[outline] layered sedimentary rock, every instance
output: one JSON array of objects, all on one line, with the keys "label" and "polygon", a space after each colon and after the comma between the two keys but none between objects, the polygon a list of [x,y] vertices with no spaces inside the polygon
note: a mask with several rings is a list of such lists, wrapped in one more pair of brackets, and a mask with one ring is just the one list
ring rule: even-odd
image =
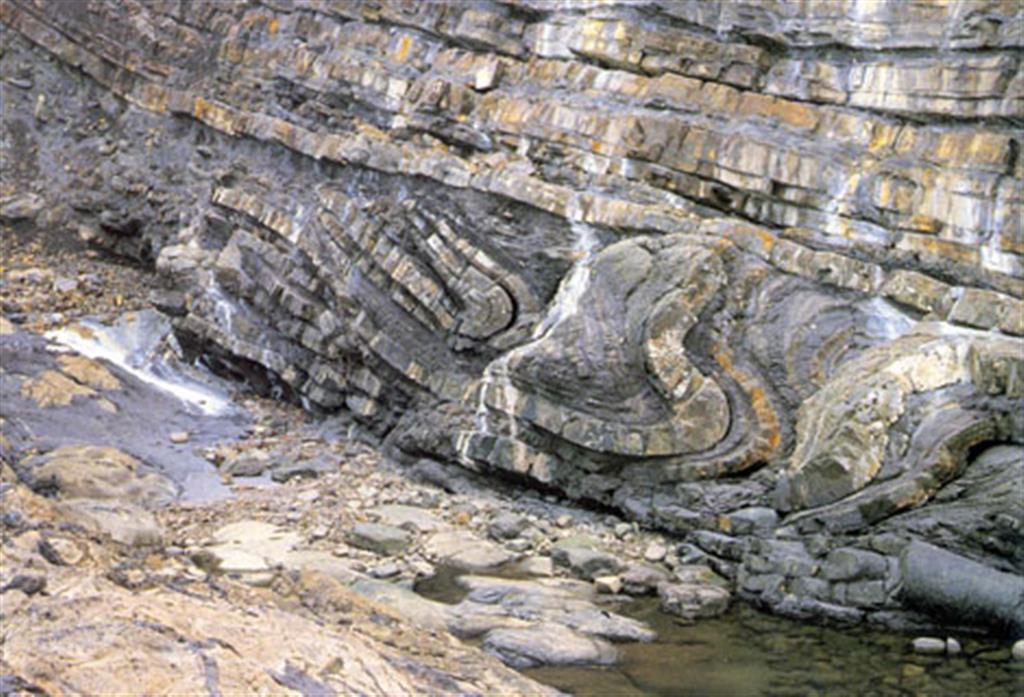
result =
[{"label": "layered sedimentary rock", "polygon": [[[1021,474],[1022,423],[1024,231],[1021,224],[1022,10],[1014,0],[950,2],[631,2],[500,0],[459,3],[307,0],[219,3],[7,1],[0,8],[8,44],[4,147],[12,160],[5,217],[17,224],[30,192],[53,202],[35,215],[38,225],[68,226],[96,245],[149,261],[167,284],[156,300],[189,352],[315,411],[350,410],[397,452],[512,476],[624,511],[649,524],[686,534],[752,597],[792,613],[890,620],[901,605],[898,556],[912,537],[923,537],[999,570],[1021,573],[1022,503],[997,493]],[[748,512],[770,508],[783,515],[778,534],[765,540]],[[838,549],[880,558],[852,571],[831,559]],[[965,489],[973,505],[955,510],[942,501]],[[1017,454],[991,465],[996,445]],[[993,477],[999,487],[975,487],[972,477]]]}]

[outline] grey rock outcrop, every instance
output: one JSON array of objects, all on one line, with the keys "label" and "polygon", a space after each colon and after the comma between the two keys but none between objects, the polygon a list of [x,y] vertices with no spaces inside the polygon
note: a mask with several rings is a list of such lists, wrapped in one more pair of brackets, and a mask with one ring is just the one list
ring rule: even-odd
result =
[{"label": "grey rock outcrop", "polygon": [[[212,3],[6,0],[0,13],[9,41],[0,71],[19,82],[4,99],[4,160],[14,162],[0,192],[4,225],[72,231],[90,244],[152,265],[165,287],[154,297],[189,357],[318,413],[346,410],[401,460],[428,458],[562,492],[678,534],[754,601],[796,616],[894,621],[918,616],[901,601],[899,555],[912,540],[927,540],[998,573],[1023,573],[1024,509],[1011,497],[1020,457],[996,467],[989,451],[1024,444],[1024,229],[1021,225],[1021,7],[1010,0],[935,3],[751,0],[613,3],[482,0],[471,3],[312,0]],[[480,569],[510,560],[510,554],[477,547],[463,566]],[[458,558],[457,540],[440,531],[434,558]],[[43,397],[69,384],[56,375],[25,389]]]},{"label": "grey rock outcrop", "polygon": [[1024,578],[1018,575],[998,572],[975,562],[925,543],[915,541],[908,546],[901,558],[903,583],[902,594],[911,605],[935,612],[949,614],[959,620],[977,624],[998,626],[1017,636],[1024,636]]}]

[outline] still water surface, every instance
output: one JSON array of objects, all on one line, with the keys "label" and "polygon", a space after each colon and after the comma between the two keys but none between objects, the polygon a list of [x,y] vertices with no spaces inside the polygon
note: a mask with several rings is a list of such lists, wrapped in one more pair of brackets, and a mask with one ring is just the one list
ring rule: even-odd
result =
[{"label": "still water surface", "polygon": [[533,678],[577,695],[742,696],[837,695],[931,695],[970,696],[1024,695],[1024,663],[1009,663],[1009,641],[980,641],[961,639],[965,654],[956,658],[914,656],[909,650],[910,637],[866,628],[844,630],[814,626],[765,615],[745,606],[737,606],[724,616],[686,626],[658,611],[655,601],[639,601],[623,613],[647,621],[660,635],[655,643],[619,645],[622,663],[611,668],[543,668],[526,672]]},{"label": "still water surface", "polygon": [[[973,639],[958,637],[964,650],[960,657],[922,657],[909,652],[910,636],[868,628],[842,629],[816,626],[767,615],[739,603],[721,617],[687,625],[659,611],[656,599],[641,599],[608,609],[646,622],[659,634],[655,643],[618,644],[621,662],[613,667],[548,667],[523,671],[530,677],[569,693],[583,697],[609,696],[714,697],[833,695],[884,695],[972,697],[1024,696],[1024,662],[1009,662],[1010,641],[1003,639]],[[455,584],[456,573],[444,568],[438,576],[416,587],[422,595],[447,603],[457,603],[466,593]]]}]

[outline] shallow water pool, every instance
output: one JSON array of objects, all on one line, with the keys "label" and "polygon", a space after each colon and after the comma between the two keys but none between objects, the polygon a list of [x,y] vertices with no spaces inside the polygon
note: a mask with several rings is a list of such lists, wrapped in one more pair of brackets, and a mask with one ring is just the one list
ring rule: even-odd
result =
[{"label": "shallow water pool", "polygon": [[639,600],[620,608],[619,612],[646,621],[658,632],[658,640],[650,644],[621,644],[621,664],[608,668],[543,668],[526,671],[532,678],[576,695],[742,696],[825,695],[1024,695],[1024,662],[1009,663],[1009,640],[961,640],[965,652],[959,657],[928,657],[912,654],[909,649],[911,637],[863,628],[846,630],[810,625],[766,615],[740,604],[721,617],[683,626],[659,611],[655,600]]}]

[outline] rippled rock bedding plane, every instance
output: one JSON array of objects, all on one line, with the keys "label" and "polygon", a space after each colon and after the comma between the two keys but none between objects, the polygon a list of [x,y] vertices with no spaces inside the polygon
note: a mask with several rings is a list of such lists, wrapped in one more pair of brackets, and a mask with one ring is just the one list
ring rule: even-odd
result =
[{"label": "rippled rock bedding plane", "polygon": [[[68,230],[90,244],[152,265],[162,285],[152,296],[187,355],[316,413],[348,412],[403,462],[428,458],[562,494],[681,537],[680,556],[710,564],[752,602],[795,617],[917,628],[940,622],[1024,633],[1024,506],[1018,487],[1024,472],[1024,242],[1020,127],[1024,119],[1024,11],[1016,0],[956,2],[724,0],[705,1],[493,0],[442,2],[283,0],[219,3],[6,0],[2,5],[6,176],[0,218],[12,225]],[[923,544],[942,549],[955,589],[929,583]],[[510,628],[504,650],[529,665]]]}]

